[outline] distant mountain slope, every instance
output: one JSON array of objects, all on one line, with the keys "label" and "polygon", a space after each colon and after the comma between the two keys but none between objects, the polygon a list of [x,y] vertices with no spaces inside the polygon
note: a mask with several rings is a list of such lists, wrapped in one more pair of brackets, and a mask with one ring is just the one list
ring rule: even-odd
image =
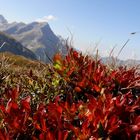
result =
[{"label": "distant mountain slope", "polygon": [[0,16],[0,24],[4,25],[2,24],[8,24],[8,22],[1,14]]},{"label": "distant mountain slope", "polygon": [[28,49],[24,47],[23,46],[23,45],[8,35],[4,34],[6,33],[0,32],[0,52],[10,52],[14,54],[23,56],[27,58],[33,59],[37,59],[36,55],[31,51]]},{"label": "distant mountain slope", "polygon": [[136,60],[132,59],[123,60],[111,57],[102,57],[101,60],[103,63],[108,64],[114,64],[118,66],[125,66],[123,65],[128,66],[136,66],[140,65],[140,60]]},{"label": "distant mountain slope", "polygon": [[0,30],[5,32],[6,33],[11,35],[22,44],[22,45],[31,50],[37,55],[38,59],[43,61],[45,62],[49,62],[49,61],[48,57],[52,58],[55,53],[60,52],[65,55],[67,51],[62,42],[64,41],[54,34],[49,25],[47,22],[40,22],[42,23],[37,22],[33,22],[28,24],[22,23],[12,22],[14,23],[8,23],[6,19],[1,15],[0,16]]}]

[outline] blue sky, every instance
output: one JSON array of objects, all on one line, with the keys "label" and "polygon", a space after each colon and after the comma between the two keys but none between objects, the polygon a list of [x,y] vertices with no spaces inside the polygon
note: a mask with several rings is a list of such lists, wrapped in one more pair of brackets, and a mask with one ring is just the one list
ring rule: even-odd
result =
[{"label": "blue sky", "polygon": [[31,22],[35,20],[40,19],[40,20],[44,17],[48,18],[50,26],[55,33],[60,35],[64,37],[71,37],[70,32],[73,34],[73,42],[75,47],[83,51],[93,52],[95,47],[99,42],[98,48],[101,55],[108,55],[115,44],[116,48],[113,54],[117,55],[118,52],[127,39],[130,38],[130,42],[128,44],[124,49],[120,56],[121,59],[125,59],[130,58],[140,59],[140,32],[135,35],[130,35],[131,32],[140,31],[140,0],[0,0],[0,14],[4,15],[10,22],[14,21],[18,21]]}]

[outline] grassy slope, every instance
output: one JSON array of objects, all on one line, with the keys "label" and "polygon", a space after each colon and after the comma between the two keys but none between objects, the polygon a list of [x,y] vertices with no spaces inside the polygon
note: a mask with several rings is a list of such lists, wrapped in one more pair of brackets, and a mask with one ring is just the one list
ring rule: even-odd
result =
[{"label": "grassy slope", "polygon": [[[13,54],[8,52],[3,52],[5,53],[0,53],[0,64],[2,68],[4,65],[4,67],[13,68],[29,69],[34,69],[39,70],[44,68],[45,66],[46,68],[46,64],[42,63],[38,61],[34,61],[26,58],[22,56],[16,55]],[[3,63],[3,66],[2,65]]]},{"label": "grassy slope", "polygon": [[[17,85],[21,88],[21,92],[25,92],[27,93],[37,89],[33,89],[34,87],[38,88],[42,88],[40,86],[40,82],[42,83],[43,81],[43,86],[45,85],[46,81],[45,75],[48,73],[49,69],[49,65],[43,63],[38,61],[33,61],[24,57],[16,55],[6,52],[7,53],[0,53],[0,94],[2,94],[5,90],[6,88],[10,89],[8,88],[16,87]],[[30,82],[33,82],[33,84],[31,87]]]}]

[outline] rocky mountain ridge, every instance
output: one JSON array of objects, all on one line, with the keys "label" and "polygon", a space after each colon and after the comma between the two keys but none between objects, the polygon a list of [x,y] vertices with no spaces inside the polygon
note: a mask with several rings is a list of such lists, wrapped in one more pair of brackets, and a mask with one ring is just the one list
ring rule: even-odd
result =
[{"label": "rocky mountain ridge", "polygon": [[47,58],[52,58],[54,54],[60,52],[65,55],[67,52],[67,51],[64,44],[63,45],[63,40],[62,40],[57,36],[54,33],[47,22],[32,22],[28,24],[21,22],[18,23],[18,22],[9,23],[1,14],[0,16],[0,31],[1,31],[11,36],[21,43],[24,47],[32,51],[37,57],[37,59],[47,63],[50,60]]},{"label": "rocky mountain ridge", "polygon": [[0,32],[0,52],[10,52],[16,55],[20,55],[30,59],[36,60],[37,58],[35,54],[31,51],[23,46],[20,42],[17,41],[13,38],[2,32]]}]

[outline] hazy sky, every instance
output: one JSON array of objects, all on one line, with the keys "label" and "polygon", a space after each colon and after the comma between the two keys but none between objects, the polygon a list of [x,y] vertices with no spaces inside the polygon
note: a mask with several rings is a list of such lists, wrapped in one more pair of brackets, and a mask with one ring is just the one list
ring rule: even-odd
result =
[{"label": "hazy sky", "polygon": [[0,0],[0,14],[4,15],[10,22],[14,21],[18,21],[31,22],[35,20],[44,21],[48,21],[53,31],[57,34],[59,34],[65,38],[69,36],[70,38],[70,30],[73,35],[75,47],[83,51],[88,50],[86,51],[92,52],[97,43],[99,43],[98,48],[101,54],[106,55],[110,52],[114,45],[116,45],[115,56],[119,50],[129,37],[130,41],[121,54],[120,57],[124,59],[129,58],[133,58],[140,59],[140,32],[135,35],[130,35],[131,32],[140,31],[140,0]]}]

